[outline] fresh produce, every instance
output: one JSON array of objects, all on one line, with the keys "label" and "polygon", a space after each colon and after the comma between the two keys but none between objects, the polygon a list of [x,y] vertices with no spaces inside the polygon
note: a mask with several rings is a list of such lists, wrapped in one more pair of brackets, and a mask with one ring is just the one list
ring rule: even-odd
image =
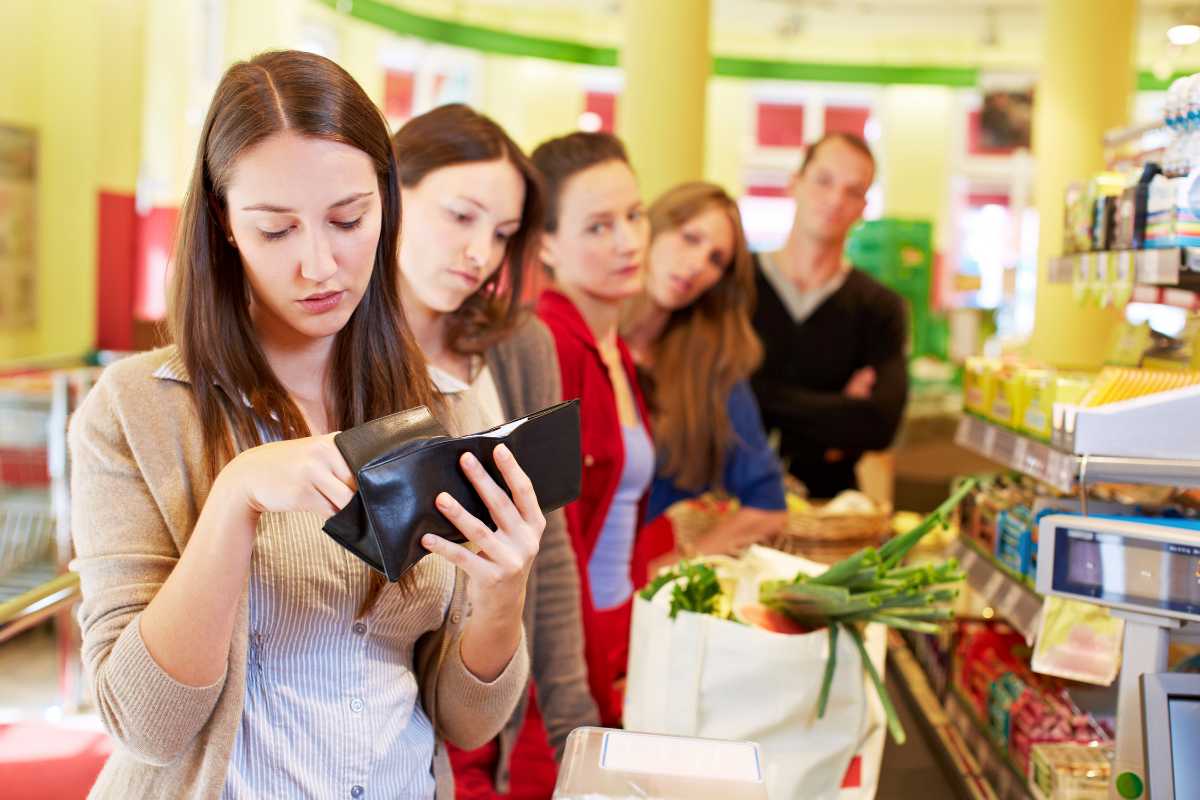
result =
[{"label": "fresh produce", "polygon": [[729,617],[728,602],[723,593],[719,578],[715,569],[707,563],[684,561],[677,568],[659,574],[640,594],[644,599],[650,600],[667,584],[672,584],[669,616],[673,620],[681,610],[725,618]]},{"label": "fresh produce", "polygon": [[951,588],[935,588],[962,581],[964,577],[954,559],[941,564],[901,567],[901,561],[918,542],[937,527],[948,525],[951,512],[974,487],[974,480],[967,480],[932,514],[908,532],[889,541],[879,548],[867,547],[816,576],[800,574],[790,581],[767,581],[760,586],[760,601],[764,606],[781,611],[803,626],[813,629],[828,627],[830,632],[829,655],[818,700],[818,717],[824,716],[836,664],[836,641],[840,630],[848,634],[859,650],[864,668],[875,687],[886,713],[890,732],[897,743],[904,743],[906,736],[887,691],[865,650],[860,625],[871,622],[924,633],[937,633],[940,623],[950,619],[952,611],[938,606],[954,599],[958,592]]},{"label": "fresh produce", "polygon": [[890,698],[864,647],[861,625],[872,622],[925,633],[937,633],[940,623],[950,620],[953,612],[941,606],[957,597],[957,590],[946,586],[964,579],[954,559],[937,565],[901,566],[901,562],[918,542],[937,528],[949,526],[951,512],[975,486],[974,480],[963,481],[951,497],[922,522],[878,548],[865,548],[814,577],[803,573],[790,580],[764,581],[759,588],[759,605],[742,606],[735,617],[717,572],[709,563],[685,562],[655,578],[640,594],[649,601],[662,589],[671,588],[670,615],[672,619],[681,611],[708,614],[782,633],[804,633],[828,627],[831,642],[818,701],[818,717],[824,717],[836,667],[837,638],[842,632],[850,637],[860,654],[863,667],[879,694],[893,739],[902,744],[906,737]]}]

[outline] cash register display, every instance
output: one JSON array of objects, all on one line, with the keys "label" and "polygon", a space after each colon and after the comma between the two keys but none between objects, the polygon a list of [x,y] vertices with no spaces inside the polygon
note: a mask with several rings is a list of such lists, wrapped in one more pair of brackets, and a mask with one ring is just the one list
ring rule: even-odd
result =
[{"label": "cash register display", "polygon": [[1053,588],[1058,591],[1099,600],[1190,614],[1200,614],[1200,545],[1185,545],[1123,535],[1056,527]]},{"label": "cash register display", "polygon": [[1176,798],[1200,798],[1200,761],[1196,758],[1200,750],[1200,697],[1173,697],[1168,700],[1168,709],[1172,747],[1172,768]]}]

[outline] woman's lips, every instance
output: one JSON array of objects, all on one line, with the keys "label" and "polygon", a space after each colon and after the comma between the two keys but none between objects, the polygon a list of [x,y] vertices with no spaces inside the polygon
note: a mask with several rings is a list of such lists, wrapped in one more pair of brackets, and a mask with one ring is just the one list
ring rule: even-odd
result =
[{"label": "woman's lips", "polygon": [[474,289],[480,284],[479,276],[475,274],[463,271],[453,269],[448,271],[449,274],[469,288]]},{"label": "woman's lips", "polygon": [[678,294],[686,296],[690,291],[692,287],[691,281],[673,275],[670,280],[673,288]]},{"label": "woman's lips", "polygon": [[338,306],[345,294],[344,290],[313,294],[299,301],[298,301],[302,308],[309,313],[316,314],[325,313],[332,310]]},{"label": "woman's lips", "polygon": [[641,268],[641,264],[633,264],[622,267],[615,271],[615,275],[619,278],[629,278],[639,273]]}]

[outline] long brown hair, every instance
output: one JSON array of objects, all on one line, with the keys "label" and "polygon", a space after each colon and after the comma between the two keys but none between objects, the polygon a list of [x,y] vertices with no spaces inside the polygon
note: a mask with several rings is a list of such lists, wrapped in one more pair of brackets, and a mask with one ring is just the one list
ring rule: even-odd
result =
[{"label": "long brown hair", "polygon": [[362,299],[334,342],[326,396],[331,422],[344,429],[407,407],[435,402],[422,354],[403,322],[396,286],[396,246],[400,209],[397,169],[383,116],[348,73],[328,59],[301,51],[269,52],[231,66],[219,83],[204,123],[189,188],[181,212],[175,252],[168,325],[190,376],[191,389],[199,414],[209,469],[214,476],[236,449],[263,443],[257,425],[284,439],[309,435],[308,424],[263,355],[249,312],[249,292],[241,259],[226,233],[226,191],[237,159],[250,147],[283,130],[346,144],[364,152],[374,162],[382,204],[381,232],[372,273]]},{"label": "long brown hair", "polygon": [[[730,265],[719,280],[689,306],[671,312],[662,334],[650,347],[652,362],[649,384],[655,436],[660,453],[660,472],[685,489],[697,491],[708,485],[720,486],[723,463],[736,438],[727,411],[727,400],[735,384],[748,378],[762,360],[762,346],[751,324],[755,295],[754,267],[736,203],[720,186],[703,182],[689,182],[667,191],[650,206],[648,213],[653,238],[678,228],[709,208],[719,208],[727,214],[733,230],[734,244]],[[650,303],[644,294],[631,303],[624,318],[634,324]]]},{"label": "long brown hair", "polygon": [[447,344],[453,351],[463,354],[479,354],[510,332],[520,318],[521,308],[519,303],[529,262],[535,257],[544,214],[544,191],[540,175],[523,151],[495,121],[463,104],[448,104],[409,120],[393,137],[392,142],[398,164],[400,185],[412,189],[432,172],[453,165],[504,159],[514,167],[523,179],[525,191],[520,228],[509,238],[501,267],[455,311],[448,316]]}]

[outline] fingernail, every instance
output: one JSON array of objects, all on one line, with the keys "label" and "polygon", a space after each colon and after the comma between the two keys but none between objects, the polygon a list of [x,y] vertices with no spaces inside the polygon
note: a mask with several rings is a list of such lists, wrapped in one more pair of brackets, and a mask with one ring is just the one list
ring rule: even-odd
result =
[{"label": "fingernail", "polygon": [[438,506],[444,507],[450,505],[450,501],[451,499],[448,493],[442,492],[436,497],[435,501]]},{"label": "fingernail", "polygon": [[464,454],[461,460],[463,465],[466,467],[472,467],[477,465],[478,461],[473,454],[468,452]]},{"label": "fingernail", "polygon": [[506,445],[500,444],[495,448],[494,453],[495,456],[506,458],[512,458],[512,455]]},{"label": "fingernail", "polygon": [[428,548],[433,544],[435,537],[431,534],[427,534],[422,537],[422,545]]}]

